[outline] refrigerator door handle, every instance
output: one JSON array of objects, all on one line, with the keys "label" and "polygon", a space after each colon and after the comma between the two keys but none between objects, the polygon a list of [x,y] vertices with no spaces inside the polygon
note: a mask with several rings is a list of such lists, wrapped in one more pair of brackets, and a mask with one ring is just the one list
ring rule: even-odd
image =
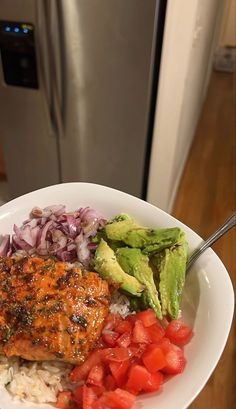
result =
[{"label": "refrigerator door handle", "polygon": [[48,117],[50,133],[55,137],[62,137],[64,133],[63,129],[62,108],[62,101],[60,88],[61,84],[60,78],[61,74],[60,69],[60,64],[55,61],[60,50],[56,49],[58,43],[60,45],[58,41],[53,42],[55,30],[54,24],[58,21],[55,15],[57,12],[57,3],[53,1],[43,0],[37,0],[36,15],[36,20],[39,34],[37,43],[38,47],[39,59],[38,64],[40,76],[40,85],[43,91],[45,97],[47,116]]}]

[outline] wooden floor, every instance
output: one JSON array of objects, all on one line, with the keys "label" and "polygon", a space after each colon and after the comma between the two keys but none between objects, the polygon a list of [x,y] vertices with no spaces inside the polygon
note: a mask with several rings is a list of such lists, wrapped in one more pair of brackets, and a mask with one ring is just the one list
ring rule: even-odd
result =
[{"label": "wooden floor", "polygon": [[[207,238],[236,208],[236,99],[235,74],[213,72],[207,96],[190,153],[181,182],[174,207],[173,215],[198,232],[203,238]],[[222,356],[213,374],[200,394],[188,409],[236,409],[236,317],[235,317],[227,344]],[[220,239],[213,248],[222,260],[229,272],[236,291],[236,229],[233,229]]]}]

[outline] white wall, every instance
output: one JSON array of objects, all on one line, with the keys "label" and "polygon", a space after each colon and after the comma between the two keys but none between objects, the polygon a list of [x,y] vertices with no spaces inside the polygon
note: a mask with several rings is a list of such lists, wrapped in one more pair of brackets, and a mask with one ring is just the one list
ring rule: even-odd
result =
[{"label": "white wall", "polygon": [[171,213],[175,196],[194,134],[206,91],[210,73],[212,57],[218,32],[222,6],[221,0],[169,0],[167,9],[160,77],[155,120],[147,200],[157,206]]}]

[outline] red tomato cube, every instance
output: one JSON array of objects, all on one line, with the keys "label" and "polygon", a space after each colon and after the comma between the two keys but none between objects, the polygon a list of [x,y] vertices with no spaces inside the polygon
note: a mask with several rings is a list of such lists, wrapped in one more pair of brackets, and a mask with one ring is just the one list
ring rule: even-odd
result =
[{"label": "red tomato cube", "polygon": [[118,362],[110,362],[109,367],[112,374],[117,384],[117,386],[121,387],[127,380],[128,374],[128,370],[130,366],[130,362],[129,361],[125,361],[120,363]]},{"label": "red tomato cube", "polygon": [[145,386],[144,392],[154,392],[160,389],[160,388],[163,383],[164,376],[163,375],[161,372],[158,372],[150,374],[150,377],[148,382]]},{"label": "red tomato cube", "polygon": [[135,343],[150,343],[150,339],[148,331],[148,328],[145,328],[141,320],[137,320],[135,323],[133,331],[132,341]]},{"label": "red tomato cube", "polygon": [[175,345],[170,343],[169,347],[165,346],[165,351],[164,353],[166,361],[166,365],[162,370],[162,372],[170,374],[177,374],[183,372],[184,368],[186,364],[186,359],[185,359],[183,351],[179,347]]},{"label": "red tomato cube", "polygon": [[130,332],[124,332],[124,333],[120,335],[116,342],[117,345],[123,347],[127,348],[131,343],[132,337]]},{"label": "red tomato cube", "polygon": [[88,377],[86,383],[91,385],[98,386],[102,386],[103,384],[103,380],[105,372],[102,364],[98,364],[91,368],[90,373],[89,371]]},{"label": "red tomato cube", "polygon": [[172,320],[168,325],[166,329],[165,336],[170,339],[171,342],[178,345],[182,346],[188,343],[190,340],[193,334],[192,329],[181,321],[179,320]]},{"label": "red tomato cube", "polygon": [[108,392],[104,393],[98,401],[94,403],[92,409],[132,409],[135,401],[135,396],[128,392],[124,390],[120,389],[116,389],[116,390],[112,392]]},{"label": "red tomato cube", "polygon": [[164,337],[165,333],[165,331],[159,322],[157,321],[156,323],[152,325],[147,328],[146,329],[151,342],[153,343],[157,343]]},{"label": "red tomato cube", "polygon": [[107,345],[112,347],[116,345],[116,342],[119,337],[119,335],[118,333],[111,330],[106,330],[108,329],[104,330],[103,331],[102,335],[102,339]]},{"label": "red tomato cube", "polygon": [[145,327],[149,327],[154,324],[158,322],[154,310],[150,309],[147,309],[147,310],[137,313],[136,316],[137,319],[142,321],[142,322]]},{"label": "red tomato cube", "polygon": [[104,385],[107,391],[112,391],[116,389],[118,385],[117,384],[115,378],[110,374],[109,374],[105,377],[104,381]]},{"label": "red tomato cube", "polygon": [[86,379],[92,367],[100,363],[101,359],[100,350],[96,350],[90,354],[84,362],[83,364],[77,366],[71,371],[70,376],[70,380],[73,382],[77,382]]},{"label": "red tomato cube", "polygon": [[113,313],[115,314],[110,313],[106,318],[105,320],[104,327],[105,330],[114,330],[117,325],[122,321],[122,318],[119,313]]},{"label": "red tomato cube", "polygon": [[90,386],[90,387],[96,395],[98,397],[102,396],[102,395],[106,390],[107,389],[103,386]]},{"label": "red tomato cube", "polygon": [[133,406],[136,398],[135,395],[132,394],[125,390],[117,388],[113,393],[111,391],[109,394],[109,399],[112,404],[114,404],[114,408],[121,409],[132,409]]},{"label": "red tomato cube", "polygon": [[115,328],[115,331],[120,334],[122,334],[126,332],[127,332],[131,333],[133,328],[133,326],[131,322],[127,320],[124,320],[120,322],[119,323]]},{"label": "red tomato cube", "polygon": [[93,404],[97,399],[97,397],[95,393],[92,388],[88,387],[85,385],[83,385],[83,409],[91,409]]},{"label": "red tomato cube", "polygon": [[147,347],[146,351],[143,353],[142,358],[143,363],[150,373],[154,373],[163,368],[166,366],[166,361],[165,356],[161,348],[154,344]]},{"label": "red tomato cube", "polygon": [[78,386],[78,387],[74,389],[73,394],[73,399],[79,407],[82,407],[83,399],[83,386]]},{"label": "red tomato cube", "polygon": [[130,357],[130,352],[127,348],[121,347],[116,347],[114,348],[107,348],[103,350],[100,352],[102,359],[105,363],[114,362],[112,361],[118,362],[122,362],[128,360]]},{"label": "red tomato cube", "polygon": [[144,388],[148,385],[150,378],[150,374],[145,367],[137,364],[134,364],[131,368],[129,372],[128,379],[126,386],[127,390],[131,391],[134,393],[138,393],[146,389]]}]

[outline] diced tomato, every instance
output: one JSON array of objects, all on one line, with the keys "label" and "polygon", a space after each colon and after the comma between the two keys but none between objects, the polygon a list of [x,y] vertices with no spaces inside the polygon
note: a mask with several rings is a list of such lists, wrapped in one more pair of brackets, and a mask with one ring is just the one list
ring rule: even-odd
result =
[{"label": "diced tomato", "polygon": [[111,391],[115,390],[118,385],[117,384],[114,378],[111,374],[110,374],[106,376],[104,380],[104,383],[106,390]]},{"label": "diced tomato", "polygon": [[120,335],[116,342],[117,345],[123,347],[127,348],[131,343],[131,340],[132,336],[130,332],[124,332],[124,333]]},{"label": "diced tomato", "polygon": [[193,334],[192,329],[181,321],[179,320],[173,320],[167,325],[165,336],[169,338],[172,343],[182,346],[188,343],[190,340]]},{"label": "diced tomato", "polygon": [[72,382],[86,382],[83,386],[76,387],[73,392],[67,391],[58,394],[57,407],[63,409],[131,409],[135,400],[135,395],[144,392],[153,392],[159,390],[164,378],[164,374],[176,374],[182,372],[186,363],[183,351],[178,345],[183,345],[188,342],[192,335],[192,330],[179,320],[170,321],[165,330],[157,318],[154,311],[149,309],[136,314],[131,314],[123,320],[119,314],[110,314],[106,320],[102,335],[96,348],[88,357],[83,364],[75,367],[69,376]]},{"label": "diced tomato", "polygon": [[128,321],[133,325],[134,325],[137,319],[137,314],[131,314],[127,316],[126,319]]},{"label": "diced tomato", "polygon": [[93,367],[101,362],[101,359],[100,350],[95,350],[97,351],[92,352],[82,364],[77,366],[71,371],[70,376],[70,380],[73,382],[77,382],[86,379],[89,373],[92,368]]},{"label": "diced tomato", "polygon": [[90,387],[96,395],[98,397],[102,396],[102,395],[106,390],[104,386],[99,386],[101,387],[97,386],[90,386]]},{"label": "diced tomato", "polygon": [[166,365],[162,370],[162,372],[170,374],[177,374],[183,372],[186,362],[182,349],[175,345],[170,343],[169,347],[166,346],[165,349],[166,351],[164,352],[166,361]]},{"label": "diced tomato", "polygon": [[133,393],[138,393],[145,389],[145,387],[149,384],[150,374],[145,367],[137,364],[136,364],[131,367],[131,368],[129,372],[127,384],[126,382],[126,388],[127,390],[132,392]]},{"label": "diced tomato", "polygon": [[117,400],[115,401],[120,405],[120,409],[132,409],[133,406],[135,402],[136,397],[132,394],[127,391],[118,388],[115,390],[115,394],[119,396],[119,404]]},{"label": "diced tomato", "polygon": [[72,396],[72,392],[70,391],[61,391],[63,392],[59,392],[57,399],[56,406],[56,408],[65,409],[71,409],[75,408],[75,405]]},{"label": "diced tomato", "polygon": [[94,402],[91,408],[92,409],[115,409],[115,408],[110,406],[107,398],[105,401],[104,396],[103,394],[99,399]]},{"label": "diced tomato", "polygon": [[78,386],[73,392],[73,399],[79,407],[82,407],[83,401],[83,386]]},{"label": "diced tomato", "polygon": [[145,352],[143,353],[142,358],[143,363],[150,373],[154,373],[163,368],[166,366],[166,361],[165,356],[161,348],[154,344],[149,346],[148,346]]},{"label": "diced tomato", "polygon": [[95,393],[92,388],[89,387],[85,385],[83,385],[83,409],[91,409],[93,404],[97,399],[97,397]]},{"label": "diced tomato", "polygon": [[109,362],[113,361],[118,362],[122,362],[128,360],[130,356],[130,353],[128,349],[123,347],[117,347],[113,348],[107,348],[101,351],[101,356],[104,362]]},{"label": "diced tomato", "polygon": [[114,330],[118,324],[122,321],[122,317],[118,313],[114,313],[114,314],[111,313],[106,317],[104,325],[104,330]]},{"label": "diced tomato", "polygon": [[158,322],[154,310],[150,309],[147,309],[147,310],[137,313],[136,316],[137,319],[142,321],[142,322],[145,327],[149,327]]},{"label": "diced tomato", "polygon": [[119,389],[119,388],[112,392],[108,392],[104,393],[102,397],[93,405],[93,409],[132,409],[135,401],[135,396],[128,392],[122,389]]},{"label": "diced tomato", "polygon": [[127,381],[128,371],[128,370],[130,366],[130,362],[129,361],[125,361],[120,363],[116,362],[110,362],[109,367],[112,374],[116,382],[119,387],[123,386],[126,381]]},{"label": "diced tomato", "polygon": [[91,385],[98,386],[102,386],[103,384],[103,380],[105,372],[102,364],[98,364],[91,368],[90,373],[89,371],[88,377],[86,383]]},{"label": "diced tomato", "polygon": [[122,334],[126,332],[130,332],[131,334],[133,326],[131,322],[127,320],[124,320],[122,321],[115,327],[115,331],[120,334]]},{"label": "diced tomato", "polygon": [[159,390],[162,384],[163,384],[163,380],[164,378],[162,373],[161,372],[158,372],[150,374],[150,377],[147,384],[145,385],[144,392],[153,392]]},{"label": "diced tomato", "polygon": [[112,347],[116,345],[116,342],[120,335],[116,332],[109,330],[103,330],[102,337],[103,340],[107,345]]},{"label": "diced tomato", "polygon": [[95,343],[94,346],[94,351],[100,350],[108,347],[107,346],[107,345],[103,340],[101,336]]},{"label": "diced tomato", "polygon": [[132,361],[134,361],[141,358],[141,357],[146,349],[148,344],[131,344],[128,349],[129,351],[130,357]]},{"label": "diced tomato", "polygon": [[165,335],[165,331],[162,327],[160,323],[158,321],[154,324],[153,324],[147,328],[146,328],[150,341],[150,342],[155,343],[159,342],[164,336]]},{"label": "diced tomato", "polygon": [[148,333],[147,328],[145,328],[142,322],[143,321],[137,320],[135,323],[133,331],[132,341],[135,343],[150,343],[150,338]]},{"label": "diced tomato", "polygon": [[162,349],[164,353],[168,352],[171,345],[171,343],[169,339],[165,337],[163,337],[158,343],[157,341],[157,345]]},{"label": "diced tomato", "polygon": [[136,398],[135,396],[127,391],[118,388],[113,392],[109,392],[109,399],[111,403],[113,403],[115,408],[120,409],[132,409],[133,406]]}]

